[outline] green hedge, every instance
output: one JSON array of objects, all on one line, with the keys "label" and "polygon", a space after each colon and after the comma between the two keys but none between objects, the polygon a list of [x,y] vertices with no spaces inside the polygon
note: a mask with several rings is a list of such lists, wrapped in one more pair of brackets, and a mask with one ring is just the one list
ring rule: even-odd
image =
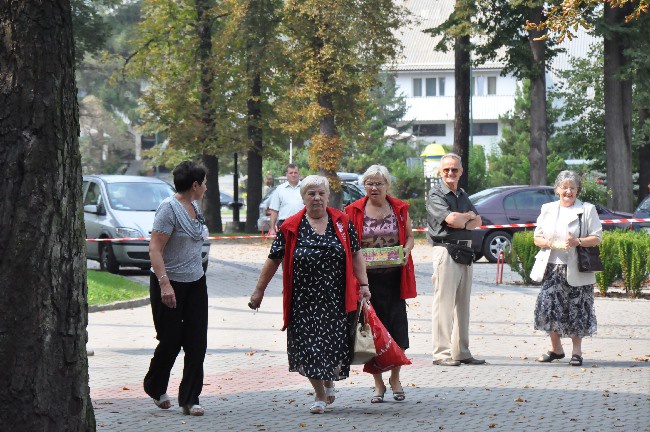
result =
[{"label": "green hedge", "polygon": [[412,228],[427,228],[427,214],[426,203],[424,198],[413,198],[405,200],[410,205],[409,210],[409,215],[412,221]]},{"label": "green hedge", "polygon": [[[605,296],[612,283],[618,280],[622,281],[626,292],[636,297],[640,294],[641,287],[644,281],[648,277],[650,270],[650,235],[645,231],[612,230],[604,232],[602,241],[600,245],[600,253],[603,264],[604,270],[595,274],[600,292]],[[512,248],[506,255],[506,260],[513,271],[520,275],[526,284],[536,284],[530,278],[530,272],[534,264],[535,256],[539,249],[533,244],[533,231],[525,231],[514,234],[512,241]]]}]

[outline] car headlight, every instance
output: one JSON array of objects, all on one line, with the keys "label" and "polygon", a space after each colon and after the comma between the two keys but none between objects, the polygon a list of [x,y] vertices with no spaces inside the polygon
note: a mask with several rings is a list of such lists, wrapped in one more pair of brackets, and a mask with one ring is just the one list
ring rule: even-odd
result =
[{"label": "car headlight", "polygon": [[116,237],[119,238],[139,238],[143,237],[142,233],[138,230],[129,228],[116,228]]}]

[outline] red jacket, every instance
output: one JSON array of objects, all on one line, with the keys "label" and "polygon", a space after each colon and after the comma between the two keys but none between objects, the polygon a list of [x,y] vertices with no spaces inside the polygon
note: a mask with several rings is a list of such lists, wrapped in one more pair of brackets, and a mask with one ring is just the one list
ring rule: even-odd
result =
[{"label": "red jacket", "polygon": [[[284,256],[283,279],[283,325],[282,330],[286,329],[290,322],[293,274],[293,257],[297,241],[297,236],[300,223],[307,209],[304,209],[285,220],[280,228],[286,239],[286,244]],[[359,285],[353,271],[352,255],[348,230],[349,218],[345,213],[333,208],[327,207],[326,209],[333,222],[337,237],[344,247],[346,260],[345,276],[346,280],[345,295],[345,308],[346,312],[351,312],[356,310],[359,293]]]},{"label": "red jacket", "polygon": [[[411,254],[409,254],[407,262],[401,269],[400,297],[403,299],[416,298],[417,294],[414,270],[414,266]],[[397,216],[399,239],[401,245],[404,246],[406,241],[406,223],[408,216],[408,212],[409,204],[405,202],[387,195],[386,198],[389,204]],[[367,196],[356,201],[345,207],[345,211],[349,216],[359,236],[359,240],[361,243],[363,232],[363,224],[365,212],[365,208],[368,197]]]}]

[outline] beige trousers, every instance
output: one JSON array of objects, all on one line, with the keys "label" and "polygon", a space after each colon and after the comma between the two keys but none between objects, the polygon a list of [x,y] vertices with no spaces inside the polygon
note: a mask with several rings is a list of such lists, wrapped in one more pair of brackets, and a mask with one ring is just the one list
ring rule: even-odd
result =
[{"label": "beige trousers", "polygon": [[469,347],[469,327],[470,299],[473,271],[473,265],[462,265],[453,261],[446,248],[441,246],[433,246],[433,274],[432,278],[433,286],[432,321],[433,360],[449,358],[456,360],[463,360],[472,357]]}]

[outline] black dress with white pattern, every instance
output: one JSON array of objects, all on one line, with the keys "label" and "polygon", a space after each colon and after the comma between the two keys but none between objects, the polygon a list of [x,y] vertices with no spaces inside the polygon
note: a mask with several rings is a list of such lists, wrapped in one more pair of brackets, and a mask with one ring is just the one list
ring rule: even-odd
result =
[{"label": "black dress with white pattern", "polygon": [[[305,216],[300,223],[298,236],[293,258],[293,287],[292,291],[290,324],[287,328],[287,347],[289,370],[310,378],[332,381],[348,377],[350,368],[349,360],[349,325],[345,305],[345,251],[334,230],[333,221],[329,219],[325,233],[321,236],[313,230]],[[268,257],[272,259],[283,259],[287,240],[282,232],[278,232]],[[352,253],[360,250],[358,236],[351,222],[348,229]]]}]

